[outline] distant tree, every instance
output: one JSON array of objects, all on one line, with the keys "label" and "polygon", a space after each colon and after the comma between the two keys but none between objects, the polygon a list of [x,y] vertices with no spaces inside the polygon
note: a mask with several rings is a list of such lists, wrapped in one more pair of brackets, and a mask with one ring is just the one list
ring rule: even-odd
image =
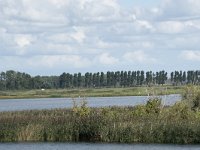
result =
[{"label": "distant tree", "polygon": [[167,82],[167,71],[166,73],[163,69],[163,71],[156,72],[156,78],[155,76],[156,80],[156,84],[160,84],[158,85],[163,84],[161,85],[165,84],[166,80]]},{"label": "distant tree", "polygon": [[95,82],[96,87],[100,87],[100,74],[101,73],[97,72],[96,77],[96,84]]},{"label": "distant tree", "polygon": [[110,72],[110,77],[111,81],[110,82],[112,87],[115,87],[116,85],[116,80],[114,72]]},{"label": "distant tree", "polygon": [[146,83],[149,87],[153,82],[153,78],[152,71],[148,71],[147,73],[146,71]]},{"label": "distant tree", "polygon": [[126,87],[128,83],[128,79],[127,81],[128,77],[127,71],[125,71],[123,77],[123,86]]},{"label": "distant tree", "polygon": [[11,70],[7,71],[6,72],[6,82],[7,80],[6,85],[7,89],[8,89],[12,90],[16,88],[17,73],[15,71]]},{"label": "distant tree", "polygon": [[200,83],[200,70],[198,70],[197,79],[198,86]]},{"label": "distant tree", "polygon": [[78,74],[76,72],[73,77],[73,87],[78,87]]},{"label": "distant tree", "polygon": [[115,72],[115,80],[116,80],[115,84],[118,88],[121,84],[119,83],[121,83],[120,76],[120,71],[116,71],[118,72]]},{"label": "distant tree", "polygon": [[103,72],[101,72],[100,79],[100,87],[106,86],[105,85],[105,81],[104,83],[105,79],[105,76]]},{"label": "distant tree", "polygon": [[93,74],[91,73],[89,73],[89,87],[93,87]]},{"label": "distant tree", "polygon": [[85,74],[85,87],[88,88],[89,86],[89,79],[90,81],[89,76],[89,72],[88,72],[86,73]]},{"label": "distant tree", "polygon": [[157,74],[153,73],[153,83],[155,86],[156,82],[156,75]]},{"label": "distant tree", "polygon": [[140,77],[141,79],[140,72],[141,71],[137,71],[136,79],[137,81],[137,85],[140,85],[141,80]]},{"label": "distant tree", "polygon": [[77,78],[78,82],[78,87],[80,88],[82,85],[82,77],[81,73],[78,73],[78,80]]},{"label": "distant tree", "polygon": [[179,73],[179,84],[181,84],[182,86],[183,80],[183,72],[181,70]]},{"label": "distant tree", "polygon": [[[23,73],[18,73],[19,77],[18,75],[19,80],[20,81],[18,81],[20,85],[19,88],[26,89],[31,89],[32,88],[31,85],[31,76],[29,74]],[[46,78],[50,78],[52,77],[48,77]]]},{"label": "distant tree", "polygon": [[107,82],[107,86],[111,86],[111,75],[109,70],[107,73],[106,82],[107,80],[106,84]]},{"label": "distant tree", "polygon": [[128,70],[128,74],[127,85],[129,88],[132,84],[131,77],[131,73],[133,72],[129,71]]},{"label": "distant tree", "polygon": [[172,85],[174,82],[174,72],[171,72],[171,79],[170,77],[171,80]]},{"label": "distant tree", "polygon": [[187,83],[190,84],[194,84],[193,81],[193,71],[188,71],[187,74]]},{"label": "distant tree", "polygon": [[7,85],[6,80],[6,73],[5,72],[1,72],[0,77],[0,90],[6,90],[6,83]]},{"label": "distant tree", "polygon": [[144,75],[144,71],[141,71],[140,81],[140,85],[143,85],[145,77]]},{"label": "distant tree", "polygon": [[132,71],[131,79],[132,85],[132,86],[136,86],[137,82],[137,75],[136,71]]},{"label": "distant tree", "polygon": [[160,80],[159,76],[160,78],[159,73],[160,72],[156,72],[156,78],[155,76],[156,80],[156,84],[159,84]]},{"label": "distant tree", "polygon": [[151,85],[153,82],[153,75],[151,70],[149,73],[149,81]]},{"label": "distant tree", "polygon": [[183,74],[183,78],[182,79],[183,83],[186,83],[186,72],[184,70]]},{"label": "distant tree", "polygon": [[120,82],[121,86],[124,86],[124,72],[122,70],[120,73]]},{"label": "distant tree", "polygon": [[[40,76],[35,76],[32,80],[32,84],[34,89],[41,89],[42,87],[42,81]],[[61,88],[64,88],[65,85],[64,80],[65,79],[61,80],[60,79]],[[63,75],[60,76],[64,78],[64,73]]]},{"label": "distant tree", "polygon": [[199,73],[200,72],[196,70],[194,73],[194,84],[197,85],[198,83]]}]

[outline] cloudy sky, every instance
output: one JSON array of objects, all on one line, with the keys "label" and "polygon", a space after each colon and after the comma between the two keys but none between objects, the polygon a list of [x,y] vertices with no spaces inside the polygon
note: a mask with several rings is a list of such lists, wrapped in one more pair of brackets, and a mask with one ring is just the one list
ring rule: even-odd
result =
[{"label": "cloudy sky", "polygon": [[35,75],[58,75],[64,72],[74,73],[75,72],[80,72],[84,73],[88,71],[92,72],[113,70],[151,70],[155,71],[165,69],[166,71],[181,70],[200,69],[200,0],[0,0],[0,71],[13,70],[25,72]]}]

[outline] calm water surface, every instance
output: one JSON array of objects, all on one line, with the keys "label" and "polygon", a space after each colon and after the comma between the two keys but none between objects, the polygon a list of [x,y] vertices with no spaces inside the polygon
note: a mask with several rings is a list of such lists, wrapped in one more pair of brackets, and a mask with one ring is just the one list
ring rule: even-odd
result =
[{"label": "calm water surface", "polygon": [[[38,99],[6,99],[0,100],[0,111],[11,111],[24,110],[28,110],[39,109],[37,110],[45,109],[64,108],[69,108],[73,106],[73,102],[71,98],[40,98]],[[140,104],[145,104],[149,98],[148,96],[125,96],[121,97],[92,97],[86,98],[87,102],[90,107],[96,107],[115,106],[132,106]],[[181,97],[180,95],[170,95],[166,96],[160,96],[164,105],[171,105],[178,101],[180,101]],[[74,100],[79,102],[84,99],[82,98],[78,98]]]},{"label": "calm water surface", "polygon": [[140,145],[116,144],[100,144],[84,143],[72,144],[74,143],[68,144],[70,143],[21,143],[17,144],[13,143],[7,143],[3,144],[0,144],[0,150],[123,150],[121,149],[126,150],[199,150],[200,148],[200,146],[196,145],[195,146],[191,145],[184,146],[183,144],[182,146],[176,145],[151,145],[153,144],[147,145]]}]

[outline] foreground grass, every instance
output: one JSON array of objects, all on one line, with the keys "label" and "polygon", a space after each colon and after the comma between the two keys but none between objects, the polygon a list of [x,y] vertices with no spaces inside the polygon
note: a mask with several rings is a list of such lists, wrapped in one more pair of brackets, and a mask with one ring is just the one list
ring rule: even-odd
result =
[{"label": "foreground grass", "polygon": [[70,97],[80,97],[78,96],[85,97],[102,97],[121,96],[144,96],[149,94],[150,95],[159,95],[180,94],[183,92],[184,86],[159,86],[155,87],[140,87],[120,88],[114,88],[88,89],[48,89],[44,91],[39,90],[19,91],[1,91],[0,94],[0,99],[4,99],[23,98],[49,98]]},{"label": "foreground grass", "polygon": [[79,142],[81,141],[106,142],[135,143],[163,143],[186,144],[200,144],[200,113],[198,110],[194,111],[185,103],[178,103],[173,106],[162,108],[160,99],[155,99],[149,101],[146,105],[142,105],[133,107],[119,107],[97,108],[88,108],[84,101],[79,107],[76,103],[72,109],[61,109],[36,111],[6,112],[0,112],[0,142],[19,142],[30,141],[41,142],[46,141],[53,142],[57,141],[62,142]]}]

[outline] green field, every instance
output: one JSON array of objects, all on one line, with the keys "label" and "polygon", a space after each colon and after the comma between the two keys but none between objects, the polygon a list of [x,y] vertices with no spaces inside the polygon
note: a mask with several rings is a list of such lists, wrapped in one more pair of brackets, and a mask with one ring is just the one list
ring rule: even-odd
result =
[{"label": "green field", "polygon": [[71,98],[76,97],[102,97],[121,96],[140,96],[151,95],[180,94],[183,92],[184,86],[156,86],[154,87],[140,87],[120,88],[107,88],[79,89],[47,89],[43,91],[41,90],[34,90],[14,91],[0,91],[0,99],[4,99],[21,98],[52,98],[67,97]]}]

